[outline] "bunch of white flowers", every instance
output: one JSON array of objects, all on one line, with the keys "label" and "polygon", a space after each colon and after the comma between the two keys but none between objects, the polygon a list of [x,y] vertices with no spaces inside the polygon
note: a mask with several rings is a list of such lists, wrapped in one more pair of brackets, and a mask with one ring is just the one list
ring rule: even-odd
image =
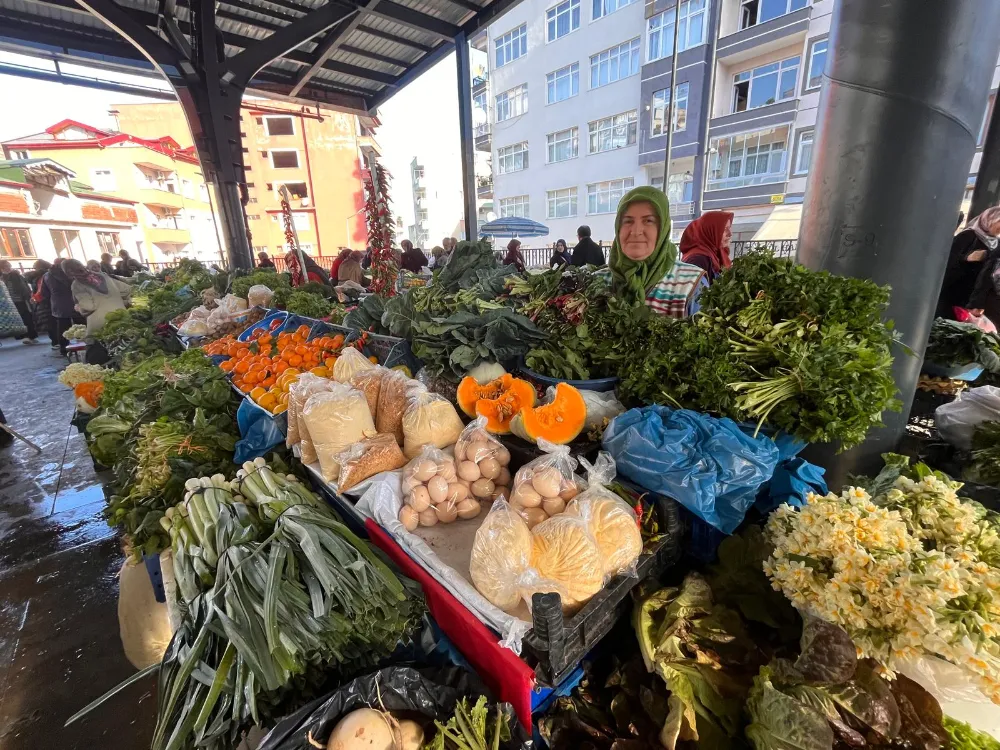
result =
[{"label": "bunch of white flowers", "polygon": [[[784,504],[771,515],[767,525],[767,535],[776,548],[763,566],[775,589],[783,592],[799,610],[841,625],[852,635],[861,657],[872,657],[891,672],[897,663],[929,652],[976,673],[981,679],[981,688],[995,703],[1000,701],[1000,570],[979,559],[977,544],[987,524],[966,514],[959,500],[954,506],[942,488],[924,480],[911,486],[906,479],[890,491],[899,510],[881,507],[861,488],[847,488],[841,495],[811,496],[800,511]],[[946,498],[938,508],[929,496]],[[921,499],[906,499],[913,489]],[[934,549],[927,549],[922,539],[933,542]]]}]

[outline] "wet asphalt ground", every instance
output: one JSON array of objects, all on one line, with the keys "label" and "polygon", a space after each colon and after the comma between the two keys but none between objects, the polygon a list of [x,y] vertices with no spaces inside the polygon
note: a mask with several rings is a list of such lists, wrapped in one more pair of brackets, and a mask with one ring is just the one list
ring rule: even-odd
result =
[{"label": "wet asphalt ground", "polygon": [[82,436],[69,424],[74,412],[72,393],[56,379],[66,360],[51,353],[48,342],[28,347],[8,338],[0,341],[0,405],[10,425],[42,448],[40,455],[22,443],[0,450],[0,750],[37,750],[44,748],[103,750],[136,750],[149,747],[155,715],[155,676],[141,681],[68,728],[63,727],[66,718],[136,671],[124,656],[118,627],[118,572],[124,559],[119,540],[102,519],[103,493]]}]

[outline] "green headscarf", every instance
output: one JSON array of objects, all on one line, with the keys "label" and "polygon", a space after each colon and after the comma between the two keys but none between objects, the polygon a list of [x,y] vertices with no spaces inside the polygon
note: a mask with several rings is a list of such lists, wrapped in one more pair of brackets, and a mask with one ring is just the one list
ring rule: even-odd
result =
[{"label": "green headscarf", "polygon": [[[612,274],[612,286],[616,293],[628,302],[639,303],[644,300],[648,291],[672,269],[677,259],[677,248],[670,240],[671,221],[667,196],[660,190],[650,186],[641,186],[633,189],[623,196],[618,207],[615,223],[615,238],[610,252],[609,267]],[[661,221],[656,246],[652,254],[642,261],[634,261],[624,254],[620,245],[619,235],[622,218],[629,205],[644,200],[653,205]]]}]

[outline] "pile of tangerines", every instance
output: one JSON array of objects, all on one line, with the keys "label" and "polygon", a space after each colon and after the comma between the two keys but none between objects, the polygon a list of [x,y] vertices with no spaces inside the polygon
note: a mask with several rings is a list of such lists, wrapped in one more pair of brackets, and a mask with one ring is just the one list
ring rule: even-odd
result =
[{"label": "pile of tangerines", "polygon": [[265,328],[255,329],[248,341],[239,341],[230,336],[211,342],[202,349],[206,354],[228,356],[219,366],[232,375],[232,383],[260,406],[274,414],[286,412],[289,388],[301,373],[308,372],[321,377],[332,377],[334,364],[345,344],[345,337],[341,334],[307,339],[311,328],[303,324],[293,331],[287,331],[274,335]]}]

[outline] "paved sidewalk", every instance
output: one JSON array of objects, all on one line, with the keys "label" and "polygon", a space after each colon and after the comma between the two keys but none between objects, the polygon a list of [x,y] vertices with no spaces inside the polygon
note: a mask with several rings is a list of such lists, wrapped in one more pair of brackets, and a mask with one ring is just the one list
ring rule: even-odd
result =
[{"label": "paved sidewalk", "polygon": [[62,726],[67,717],[136,671],[124,656],[119,636],[117,575],[123,560],[118,540],[102,519],[103,493],[82,437],[69,423],[73,413],[73,394],[56,379],[66,360],[52,354],[47,342],[29,347],[7,338],[0,349],[0,405],[10,425],[42,448],[40,455],[21,442],[0,451],[0,750],[37,750],[44,747],[128,750],[149,748],[155,716],[155,678],[149,678],[116,697],[68,729]]}]

